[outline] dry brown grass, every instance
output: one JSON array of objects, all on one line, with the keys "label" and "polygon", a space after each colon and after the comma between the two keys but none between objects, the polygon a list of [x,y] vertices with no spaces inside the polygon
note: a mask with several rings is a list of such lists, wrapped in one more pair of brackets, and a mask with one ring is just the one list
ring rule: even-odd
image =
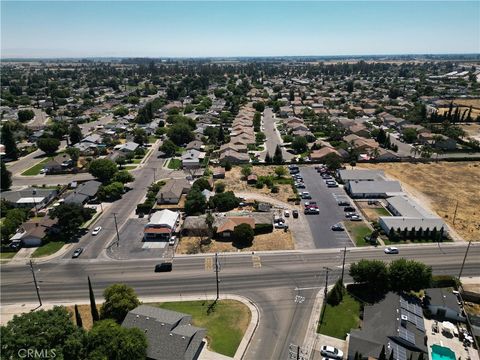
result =
[{"label": "dry brown grass", "polygon": [[[88,304],[82,304],[77,306],[81,317],[82,319],[82,324],[84,329],[89,330],[93,327],[93,322],[90,309],[90,305]],[[71,313],[72,317],[72,320],[75,324],[75,319],[74,306],[67,306],[66,308],[69,313]],[[100,310],[101,304],[97,304],[98,312],[100,312]]]},{"label": "dry brown grass", "polygon": [[286,232],[282,230],[275,230],[271,233],[265,234],[255,236],[252,246],[247,248],[239,249],[232,245],[232,242],[228,241],[217,241],[213,240],[209,245],[200,246],[201,237],[182,237],[176,249],[176,254],[187,254],[195,252],[211,252],[209,253],[218,252],[234,252],[243,251],[247,252],[256,251],[285,250],[294,249],[294,242],[290,231]]},{"label": "dry brown grass", "polygon": [[[236,166],[225,173],[225,179],[217,180],[217,182],[223,182],[226,186],[226,191],[243,192],[249,192],[267,195],[272,198],[285,202],[287,202],[288,198],[294,197],[295,195],[290,185],[285,185],[281,184],[277,185],[279,189],[279,193],[273,193],[265,185],[262,189],[258,189],[253,185],[248,185],[246,181],[242,180],[241,167]],[[276,166],[254,166],[252,169],[252,174],[259,176],[275,175],[274,170]]]},{"label": "dry brown grass", "polygon": [[[480,241],[480,210],[478,205],[480,201],[480,186],[478,182],[480,178],[480,162],[439,162],[437,163],[406,163],[372,164],[361,164],[362,168],[379,169],[384,170],[387,176],[397,179],[402,182],[402,187],[414,197],[421,204],[437,213],[466,240]],[[453,225],[453,216],[458,200],[458,208],[455,223]]]},{"label": "dry brown grass", "polygon": [[467,136],[468,137],[472,137],[478,140],[480,140],[480,124],[472,123],[468,124],[463,124],[459,126],[466,132]]}]

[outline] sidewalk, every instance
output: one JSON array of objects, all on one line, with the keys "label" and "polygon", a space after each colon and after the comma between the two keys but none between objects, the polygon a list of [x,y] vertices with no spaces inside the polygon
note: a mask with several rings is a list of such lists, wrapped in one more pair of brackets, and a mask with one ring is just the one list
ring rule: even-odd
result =
[{"label": "sidewalk", "polygon": [[[236,300],[242,303],[248,307],[251,313],[251,320],[239,345],[233,359],[238,360],[243,358],[257,328],[259,321],[259,311],[255,304],[249,299],[245,297],[232,294],[225,294],[220,296],[220,300]],[[59,305],[68,306],[87,304],[86,299],[67,302],[50,302],[44,303],[42,307],[38,309],[38,302],[12,305],[2,306],[0,310],[0,325],[5,324],[13,318],[13,316],[39,309],[47,310]],[[181,301],[206,300],[215,300],[215,295],[206,296],[204,295],[182,296],[180,300],[177,296],[145,297],[139,298],[143,303]],[[232,359],[232,358],[212,352],[205,347],[199,358],[205,360],[214,360]]]}]

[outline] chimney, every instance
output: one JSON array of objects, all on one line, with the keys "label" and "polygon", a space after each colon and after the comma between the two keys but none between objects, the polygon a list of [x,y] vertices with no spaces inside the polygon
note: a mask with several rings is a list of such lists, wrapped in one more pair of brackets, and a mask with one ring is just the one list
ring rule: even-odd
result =
[{"label": "chimney", "polygon": [[406,328],[406,324],[408,320],[408,317],[405,315],[401,315],[401,325],[405,328]]}]

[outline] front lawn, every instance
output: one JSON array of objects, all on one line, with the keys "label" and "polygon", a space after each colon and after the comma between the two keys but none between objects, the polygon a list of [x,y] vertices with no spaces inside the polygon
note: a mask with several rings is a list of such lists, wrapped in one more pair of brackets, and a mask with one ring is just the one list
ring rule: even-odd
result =
[{"label": "front lawn", "polygon": [[1,260],[5,260],[13,258],[16,254],[16,252],[0,252],[0,258]]},{"label": "front lawn", "polygon": [[316,332],[329,336],[344,340],[350,331],[359,327],[360,323],[360,314],[361,304],[356,300],[347,292],[345,292],[342,302],[338,306],[333,306],[326,304]]},{"label": "front lawn", "polygon": [[159,307],[192,315],[192,321],[194,326],[206,328],[207,332],[208,346],[213,351],[228,356],[233,357],[239,345],[250,322],[251,314],[247,306],[235,300],[220,300],[215,306],[213,311],[208,312],[209,307],[214,301],[194,301],[172,302],[149,304]]},{"label": "front lawn", "polygon": [[51,241],[39,247],[33,252],[32,257],[36,258],[41,257],[47,256],[55,253],[61,249],[65,244],[65,242],[61,241]]},{"label": "front lawn", "polygon": [[49,157],[44,159],[35,165],[28,169],[24,171],[21,175],[24,176],[32,176],[39,175],[40,172],[43,168],[45,164],[46,163],[50,160],[53,159]]},{"label": "front lawn", "polygon": [[157,141],[157,137],[154,135],[149,135],[148,138],[148,143],[152,144],[156,142]]},{"label": "front lawn", "polygon": [[167,167],[170,169],[176,170],[181,169],[182,165],[182,161],[179,159],[172,158],[169,162]]},{"label": "front lawn", "polygon": [[364,240],[364,237],[371,234],[372,230],[366,225],[362,222],[354,222],[348,220],[344,222],[345,227],[348,232],[356,245],[357,246],[363,246],[372,245]]}]

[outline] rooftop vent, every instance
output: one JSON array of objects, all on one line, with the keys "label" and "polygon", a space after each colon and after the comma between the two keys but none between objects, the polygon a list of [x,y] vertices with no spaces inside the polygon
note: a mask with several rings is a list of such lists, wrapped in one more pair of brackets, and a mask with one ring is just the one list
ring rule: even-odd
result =
[{"label": "rooftop vent", "polygon": [[173,334],[171,333],[168,335],[173,336]]}]

